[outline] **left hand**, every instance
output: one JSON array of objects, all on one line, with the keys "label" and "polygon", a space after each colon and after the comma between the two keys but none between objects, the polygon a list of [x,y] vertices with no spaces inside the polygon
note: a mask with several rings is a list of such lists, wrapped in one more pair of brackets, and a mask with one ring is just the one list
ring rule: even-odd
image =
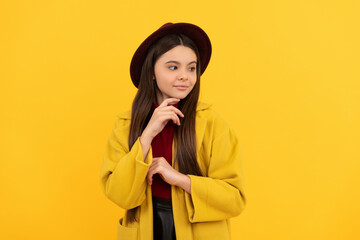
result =
[{"label": "left hand", "polygon": [[164,181],[171,185],[178,185],[181,181],[181,180],[185,175],[179,172],[172,167],[163,156],[158,158],[153,158],[152,163],[148,171],[147,176],[147,180],[150,186],[151,184],[152,186],[153,176],[153,175],[158,173]]}]

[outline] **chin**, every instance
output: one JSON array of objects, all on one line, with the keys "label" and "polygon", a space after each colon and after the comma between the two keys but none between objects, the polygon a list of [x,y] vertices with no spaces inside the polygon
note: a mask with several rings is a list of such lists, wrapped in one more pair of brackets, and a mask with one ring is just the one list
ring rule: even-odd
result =
[{"label": "chin", "polygon": [[177,95],[179,96],[175,96],[175,98],[178,98],[182,100],[183,99],[187,97],[189,95]]}]

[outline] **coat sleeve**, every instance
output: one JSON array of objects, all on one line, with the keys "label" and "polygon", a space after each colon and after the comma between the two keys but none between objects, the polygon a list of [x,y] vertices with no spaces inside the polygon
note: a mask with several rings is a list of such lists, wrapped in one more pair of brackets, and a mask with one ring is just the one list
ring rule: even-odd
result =
[{"label": "coat sleeve", "polygon": [[141,144],[138,138],[129,152],[128,145],[128,137],[130,120],[126,119],[118,119],[115,124],[114,128],[108,140],[103,158],[103,161],[100,174],[100,183],[102,190],[108,198],[119,206],[124,209],[130,209],[141,205],[145,198],[145,191],[147,186],[146,177],[147,173],[152,161],[152,151],[151,146],[145,161],[143,158],[143,154]]},{"label": "coat sleeve", "polygon": [[246,201],[244,193],[243,181],[240,157],[239,142],[236,134],[233,129],[228,128],[212,141],[211,153],[207,176],[199,176],[189,175],[191,182],[191,194],[185,192],[185,199],[189,220],[192,223],[210,221],[217,221],[227,219],[239,215],[244,209]]}]

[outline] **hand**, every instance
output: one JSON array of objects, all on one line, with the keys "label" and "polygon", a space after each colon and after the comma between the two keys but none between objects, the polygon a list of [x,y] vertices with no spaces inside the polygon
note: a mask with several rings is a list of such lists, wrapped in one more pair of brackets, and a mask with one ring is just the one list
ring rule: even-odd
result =
[{"label": "hand", "polygon": [[151,138],[151,140],[158,134],[161,132],[169,120],[171,120],[176,124],[180,126],[180,120],[178,116],[184,117],[183,113],[177,108],[169,104],[173,103],[177,103],[181,100],[177,98],[168,98],[163,101],[154,111],[151,118],[143,132],[145,134],[142,134]]},{"label": "hand", "polygon": [[158,173],[163,180],[168,183],[168,184],[177,186],[182,188],[191,195],[191,184],[190,177],[177,171],[167,162],[165,158],[161,157],[157,158],[153,158],[153,160],[151,164],[146,178],[150,186],[152,183],[154,174]]},{"label": "hand", "polygon": [[182,174],[173,168],[167,161],[164,157],[160,157],[158,158],[153,158],[151,166],[149,168],[147,175],[147,180],[149,185],[152,185],[153,179],[153,175],[155,174],[159,174],[162,179],[166,182],[171,185],[176,185],[180,180]]}]

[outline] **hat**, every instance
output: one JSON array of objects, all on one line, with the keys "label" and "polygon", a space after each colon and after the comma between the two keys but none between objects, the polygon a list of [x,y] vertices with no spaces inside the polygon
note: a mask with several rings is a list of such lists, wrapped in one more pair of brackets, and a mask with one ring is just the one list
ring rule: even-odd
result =
[{"label": "hat", "polygon": [[142,66],[146,57],[147,52],[151,45],[159,39],[167,35],[172,34],[183,34],[187,36],[194,41],[199,51],[200,59],[200,75],[204,72],[210,60],[212,49],[210,40],[206,33],[199,27],[195,25],[187,23],[170,23],[170,22],[163,25],[144,40],[138,48],[134,54],[130,66],[130,73],[133,83],[137,88],[139,84]]}]

